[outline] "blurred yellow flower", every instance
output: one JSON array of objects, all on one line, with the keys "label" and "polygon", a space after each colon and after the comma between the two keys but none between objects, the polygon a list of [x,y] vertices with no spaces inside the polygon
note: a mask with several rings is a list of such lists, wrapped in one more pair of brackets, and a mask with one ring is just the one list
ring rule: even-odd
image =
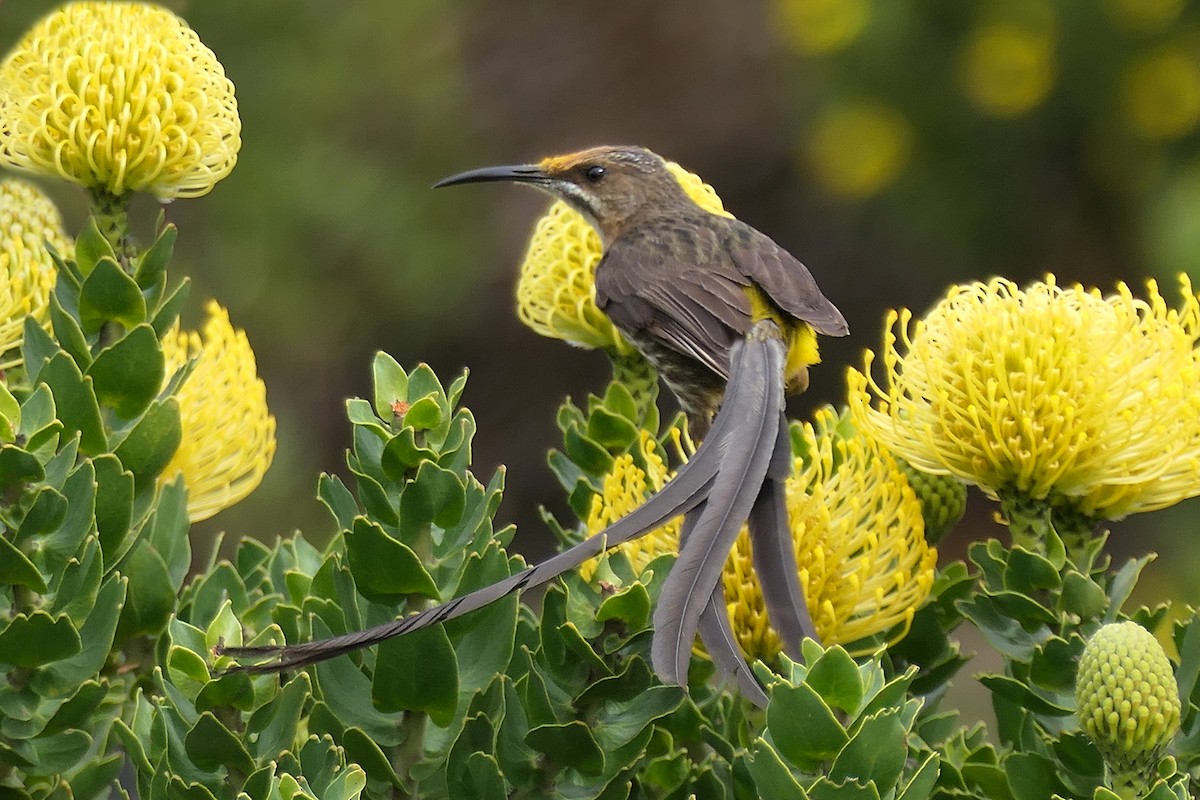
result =
[{"label": "blurred yellow flower", "polygon": [[[599,236],[581,215],[561,201],[556,201],[538,222],[525,257],[520,268],[516,291],[518,315],[525,324],[537,333],[588,349],[603,349],[615,355],[628,356],[637,352],[595,304],[594,272],[602,256],[602,244]],[[667,166],[693,200],[707,211],[728,216],[714,190],[698,177],[669,161]]]},{"label": "blurred yellow flower", "polygon": [[982,25],[974,31],[964,46],[959,63],[960,81],[969,99],[987,114],[1006,118],[1020,116],[1041,104],[1049,94],[1054,82],[1055,43],[1052,26],[1038,26],[1006,21],[992,21]]},{"label": "blurred yellow flower", "polygon": [[857,39],[865,27],[870,15],[869,0],[777,0],[775,5],[779,20],[778,27],[788,43],[803,54],[826,55],[840,51]]},{"label": "blurred yellow flower", "polygon": [[1121,86],[1121,107],[1130,128],[1140,137],[1154,141],[1174,139],[1192,132],[1200,122],[1200,64],[1196,56],[1179,46],[1169,46],[1139,57],[1128,66],[1123,76]]},{"label": "blurred yellow flower", "polygon": [[1112,297],[1079,286],[1060,288],[1051,276],[1024,289],[1005,279],[956,286],[919,322],[906,308],[889,314],[883,349],[884,378],[881,386],[870,373],[874,354],[867,351],[864,372],[848,371],[849,396],[856,427],[877,437],[897,455],[923,471],[954,475],[995,497],[1002,494],[1067,505],[1091,518],[1118,519],[1132,513],[1160,508],[1200,493],[1200,364],[1195,347],[1200,333],[1200,304],[1186,275],[1180,277],[1184,293],[1181,309],[1169,309],[1151,280],[1147,300],[1136,299],[1123,283]]},{"label": "blurred yellow flower", "polygon": [[0,160],[16,168],[56,176],[118,197],[133,191],[147,191],[161,198],[202,196],[233,169],[240,143],[240,127],[233,87],[216,58],[184,21],[165,9],[150,4],[117,2],[76,2],[65,5],[36,24],[0,64]]},{"label": "blurred yellow flower", "polygon": [[50,199],[35,185],[19,179],[0,179],[0,274],[4,278],[0,283],[0,371],[22,365],[21,347],[26,316],[31,316],[44,326],[48,325],[50,296],[56,280],[56,268],[46,249],[47,243],[61,254],[69,255],[74,245],[65,232],[59,211]]},{"label": "blurred yellow flower", "polygon": [[822,113],[815,121],[807,146],[807,152],[816,178],[828,189],[840,195],[853,198],[865,198],[879,193],[898,177],[909,161],[912,139],[911,126],[897,110],[878,102],[855,102],[835,106]]},{"label": "blurred yellow flower", "polygon": [[[853,642],[897,628],[902,636],[932,586],[937,553],[925,540],[921,504],[895,459],[867,436],[843,435],[836,430],[838,417],[830,408],[818,411],[815,425],[805,424],[800,430],[809,458],[797,458],[787,488],[787,501],[800,577],[819,637],[827,644]],[[724,569],[723,585],[735,636],[747,657],[771,660],[782,648],[777,634],[770,628],[765,605],[753,568],[749,537],[743,529]],[[666,466],[653,450],[653,440],[644,433],[638,458],[621,455],[596,498],[586,524],[591,535],[633,510],[670,478]],[[620,548],[638,571],[664,553],[678,552],[678,520]]]},{"label": "blurred yellow flower", "polygon": [[1172,24],[1180,15],[1184,6],[1184,0],[1108,0],[1105,4],[1115,21],[1122,25],[1127,25],[1141,31],[1149,32],[1162,29]]},{"label": "blurred yellow flower", "polygon": [[245,498],[261,481],[275,453],[275,420],[267,408],[265,383],[257,376],[254,355],[244,331],[233,329],[226,310],[211,300],[206,307],[208,318],[201,333],[172,330],[163,340],[168,379],[191,359],[197,359],[193,370],[177,392],[183,432],[181,446],[159,480],[169,483],[181,472],[188,488],[188,517],[194,522],[206,519]]}]

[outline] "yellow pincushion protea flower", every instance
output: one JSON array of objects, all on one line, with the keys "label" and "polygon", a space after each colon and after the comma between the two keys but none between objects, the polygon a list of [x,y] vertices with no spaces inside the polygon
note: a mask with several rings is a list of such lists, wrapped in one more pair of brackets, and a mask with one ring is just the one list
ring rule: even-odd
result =
[{"label": "yellow pincushion protea flower", "polygon": [[924,472],[954,475],[994,496],[1011,495],[1067,506],[1092,518],[1117,519],[1131,513],[1161,508],[1200,493],[1200,365],[1195,348],[1200,332],[1200,304],[1186,276],[1180,276],[1184,298],[1180,309],[1170,309],[1151,280],[1147,300],[1136,299],[1124,283],[1108,298],[1095,289],[1057,287],[1052,275],[1024,289],[1005,279],[956,286],[921,320],[915,322],[907,309],[889,314],[883,352],[884,379],[881,386],[869,374],[874,355],[867,351],[864,372],[848,371],[850,403],[858,429],[869,431],[900,457]]},{"label": "yellow pincushion protea flower", "polygon": [[[801,430],[810,458],[797,458],[786,492],[800,578],[818,634],[826,644],[851,643],[898,628],[902,636],[932,586],[938,553],[925,542],[921,504],[897,462],[875,442],[863,435],[842,436],[836,431],[837,415],[829,409],[817,413],[816,425],[806,424]],[[723,584],[735,637],[749,658],[771,659],[782,650],[778,635],[769,625],[765,603],[753,569],[749,535],[743,530],[724,569]],[[586,525],[592,534],[633,510],[670,478],[663,462],[655,455],[649,434],[642,434],[642,468],[628,455],[619,457],[594,503]],[[620,548],[639,571],[660,554],[677,551],[679,524],[675,522]]]},{"label": "yellow pincushion protea flower", "polygon": [[21,350],[25,318],[31,316],[44,326],[48,323],[50,296],[56,280],[56,267],[46,248],[47,243],[61,253],[68,253],[74,246],[65,232],[59,211],[50,199],[32,183],[14,179],[0,180],[0,371],[22,364]]},{"label": "yellow pincushion protea flower", "polygon": [[191,522],[206,519],[246,497],[261,481],[275,453],[275,420],[267,408],[265,383],[257,376],[254,355],[244,331],[233,329],[226,310],[211,300],[206,307],[208,318],[201,333],[173,330],[162,340],[168,377],[194,357],[199,360],[177,393],[183,433],[181,445],[160,480],[167,483],[182,473],[189,492],[188,511]]},{"label": "yellow pincushion protea flower", "polygon": [[240,127],[233,87],[216,58],[182,19],[165,9],[150,4],[118,2],[75,2],[66,5],[37,22],[0,65],[0,160],[15,168],[52,175],[119,197],[133,191],[147,191],[161,198],[202,196],[233,169],[240,143]]},{"label": "yellow pincushion protea flower", "polygon": [[[528,250],[520,268],[516,292],[519,318],[538,334],[588,349],[603,349],[615,355],[628,356],[636,352],[595,303],[595,270],[603,254],[601,238],[580,214],[561,201],[556,201],[537,223]],[[671,161],[666,165],[693,200],[704,209],[713,213],[729,216],[714,190],[698,177]]]}]

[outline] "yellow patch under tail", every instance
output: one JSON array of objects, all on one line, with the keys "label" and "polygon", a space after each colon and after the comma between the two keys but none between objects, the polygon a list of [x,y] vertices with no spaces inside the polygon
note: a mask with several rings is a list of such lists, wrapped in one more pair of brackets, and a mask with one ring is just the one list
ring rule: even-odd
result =
[{"label": "yellow patch under tail", "polygon": [[758,288],[751,288],[747,292],[751,305],[751,314],[753,321],[757,322],[765,319],[773,320],[780,328],[787,345],[787,354],[785,368],[786,386],[789,393],[798,393],[804,391],[808,384],[807,367],[820,362],[819,348],[816,333],[809,324],[786,316]]}]

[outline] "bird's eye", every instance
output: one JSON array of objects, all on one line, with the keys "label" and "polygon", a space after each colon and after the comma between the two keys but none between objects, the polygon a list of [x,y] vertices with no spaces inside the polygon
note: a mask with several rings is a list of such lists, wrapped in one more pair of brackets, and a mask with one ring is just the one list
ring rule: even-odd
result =
[{"label": "bird's eye", "polygon": [[593,183],[597,183],[603,179],[606,173],[605,167],[594,165],[587,168],[584,173],[586,178]]}]

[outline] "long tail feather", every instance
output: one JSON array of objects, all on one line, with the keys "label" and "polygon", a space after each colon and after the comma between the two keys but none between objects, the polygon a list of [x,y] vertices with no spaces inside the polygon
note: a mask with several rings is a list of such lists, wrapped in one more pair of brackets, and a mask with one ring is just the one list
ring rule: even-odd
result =
[{"label": "long tail feather", "polygon": [[637,538],[701,504],[708,495],[722,459],[720,444],[735,424],[731,415],[718,415],[709,434],[693,456],[660,491],[628,515],[595,535],[556,556],[496,583],[421,612],[364,630],[309,643],[244,647],[218,647],[215,652],[239,658],[275,659],[256,664],[234,666],[231,671],[266,673],[301,667],[359,649],[408,632],[452,619],[483,607],[512,593],[541,585],[611,548]]},{"label": "long tail feather", "polygon": [[686,684],[688,665],[701,614],[718,584],[727,556],[762,487],[775,447],[783,401],[784,347],[772,324],[769,328],[757,327],[745,339],[736,343],[731,352],[731,373],[724,400],[705,445],[717,438],[714,434],[722,418],[734,420],[734,427],[722,431],[719,440],[722,460],[699,519],[666,580],[653,616],[655,630],[651,653],[654,670],[665,683]]},{"label": "long tail feather", "polygon": [[754,569],[761,587],[770,622],[782,640],[784,651],[793,658],[800,658],[800,643],[804,637],[817,638],[816,633],[799,579],[792,534],[787,512],[785,480],[791,469],[791,448],[785,419],[781,419],[768,476],[752,509],[748,521]]},{"label": "long tail feather", "polygon": [[[699,619],[699,633],[706,650],[724,678],[734,677],[742,694],[761,707],[765,707],[767,700],[764,690],[750,671],[734,637],[722,586],[719,582]],[[685,514],[679,538],[680,546],[684,545],[699,519],[701,506]]]}]

